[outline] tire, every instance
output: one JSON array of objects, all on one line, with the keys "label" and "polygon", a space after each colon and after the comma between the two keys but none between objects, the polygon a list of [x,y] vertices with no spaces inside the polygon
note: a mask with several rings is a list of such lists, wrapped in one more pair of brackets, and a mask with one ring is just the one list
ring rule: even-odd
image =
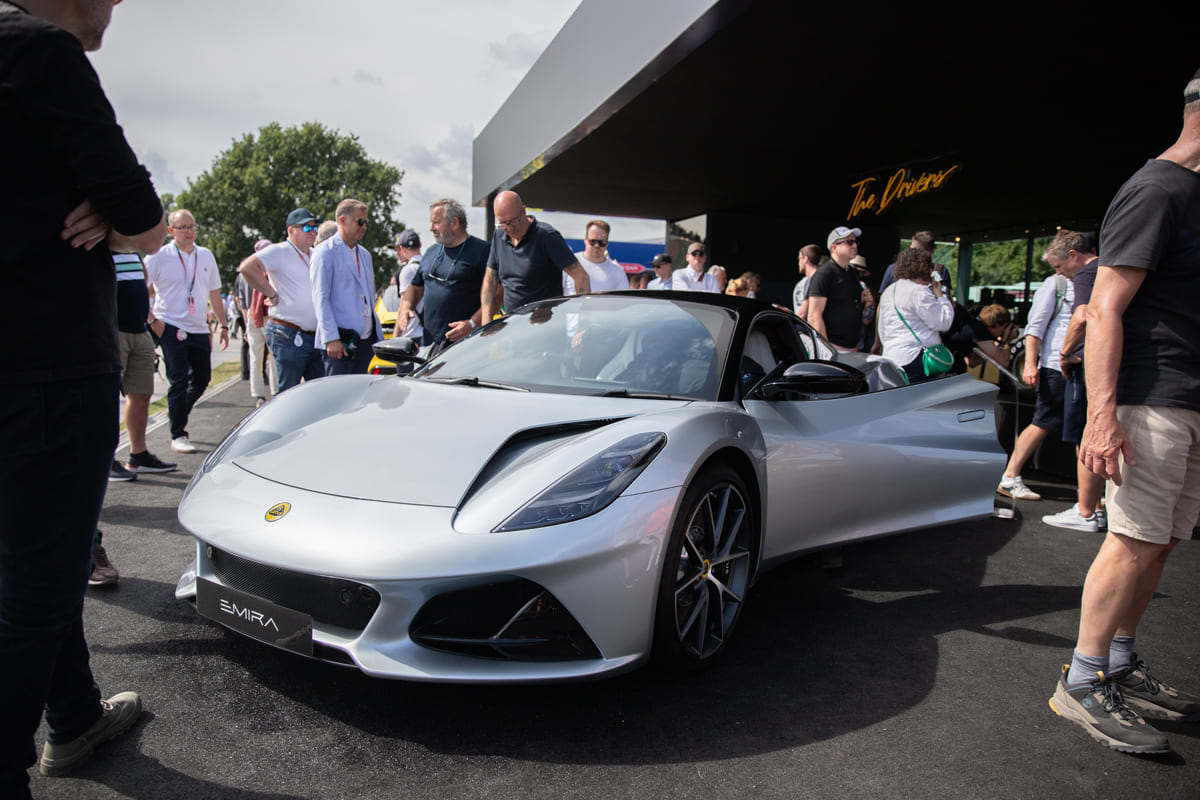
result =
[{"label": "tire", "polygon": [[657,602],[652,660],[656,666],[672,672],[691,672],[709,665],[724,652],[743,611],[757,561],[758,536],[757,517],[743,478],[729,466],[719,465],[704,469],[686,490],[665,554]]}]

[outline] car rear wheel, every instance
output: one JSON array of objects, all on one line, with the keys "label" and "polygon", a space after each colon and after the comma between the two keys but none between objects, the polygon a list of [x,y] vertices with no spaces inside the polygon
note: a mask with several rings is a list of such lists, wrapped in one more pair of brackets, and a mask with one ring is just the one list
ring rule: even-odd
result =
[{"label": "car rear wheel", "polygon": [[721,465],[705,469],[686,490],[667,549],[658,596],[653,657],[657,665],[672,671],[692,671],[708,664],[723,652],[741,615],[754,571],[757,533],[754,513],[744,481],[734,469]]}]

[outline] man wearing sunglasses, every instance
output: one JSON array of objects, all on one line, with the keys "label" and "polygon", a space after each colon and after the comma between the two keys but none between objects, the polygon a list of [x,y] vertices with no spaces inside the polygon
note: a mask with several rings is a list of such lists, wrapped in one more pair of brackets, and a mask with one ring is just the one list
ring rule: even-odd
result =
[{"label": "man wearing sunglasses", "polygon": [[561,235],[555,228],[528,215],[520,195],[512,191],[503,191],[496,196],[493,206],[496,222],[481,294],[481,305],[485,324],[500,310],[500,294],[502,288],[504,308],[511,310],[530,302],[561,295],[563,272],[574,280],[577,293],[584,294],[591,292],[590,279]]},{"label": "man wearing sunglasses", "polygon": [[366,233],[368,222],[367,204],[348,197],[340,202],[336,211],[338,233],[314,248],[312,258],[312,298],[317,317],[316,341],[323,350],[324,375],[365,374],[373,356],[372,345],[382,339],[382,325],[374,311],[375,289],[373,266],[370,252],[360,244]]},{"label": "man wearing sunglasses", "polygon": [[269,246],[246,258],[239,267],[239,273],[250,287],[263,294],[267,313],[264,330],[277,373],[277,392],[285,391],[301,382],[323,376],[322,350],[316,346],[317,315],[313,303],[310,273],[311,252],[321,221],[306,208],[297,208],[286,217],[287,238],[283,241]]},{"label": "man wearing sunglasses", "polygon": [[861,235],[861,229],[838,226],[826,237],[831,260],[819,268],[810,281],[808,292],[807,321],[823,336],[842,352],[857,350],[862,330],[863,291],[857,270],[850,263],[859,251],[857,237]]},{"label": "man wearing sunglasses", "polygon": [[700,242],[693,242],[689,247],[686,254],[687,266],[674,272],[672,276],[672,288],[677,291],[688,291],[718,293],[720,291],[716,277],[705,272],[707,253],[705,245]]},{"label": "man wearing sunglasses", "polygon": [[[584,251],[575,254],[579,263],[588,274],[592,292],[614,291],[628,289],[630,285],[623,268],[609,256],[607,248],[610,234],[610,225],[602,220],[590,220],[585,227]],[[577,294],[574,281],[565,271],[562,276],[563,296]]]}]

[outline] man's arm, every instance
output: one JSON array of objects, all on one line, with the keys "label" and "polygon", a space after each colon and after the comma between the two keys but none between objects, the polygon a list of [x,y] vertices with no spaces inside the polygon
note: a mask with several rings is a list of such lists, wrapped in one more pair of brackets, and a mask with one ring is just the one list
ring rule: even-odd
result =
[{"label": "man's arm", "polygon": [[212,289],[209,295],[209,302],[214,314],[220,320],[220,325],[218,338],[221,350],[225,350],[229,343],[230,338],[228,320],[226,315],[223,301],[219,289]]},{"label": "man's arm", "polygon": [[575,294],[579,295],[591,292],[590,281],[590,277],[577,260],[571,264],[563,268],[563,272],[571,277],[575,284]]},{"label": "man's arm", "polygon": [[416,313],[415,309],[423,297],[424,287],[410,283],[403,293],[398,313],[393,335],[398,335],[406,329]]},{"label": "man's arm", "polygon": [[63,223],[63,229],[60,234],[61,238],[69,241],[72,247],[82,247],[86,250],[90,250],[102,240],[106,240],[111,250],[118,252],[138,252],[147,254],[155,252],[161,247],[167,235],[166,220],[160,219],[157,225],[139,234],[127,235],[113,229],[92,206],[90,202],[86,200],[68,214]]},{"label": "man's arm", "polygon": [[810,296],[807,300],[808,305],[807,310],[807,321],[821,336],[827,339],[826,327],[823,316],[827,305],[827,298],[822,296]]},{"label": "man's arm", "polygon": [[[257,256],[251,255],[242,261],[238,268],[238,272],[252,289],[261,293],[267,301],[275,302],[279,296],[270,284],[265,267]],[[239,307],[242,304],[238,300]]]},{"label": "man's arm", "polygon": [[1071,365],[1080,363],[1081,359],[1077,356],[1072,355],[1084,342],[1086,331],[1086,324],[1087,304],[1081,304],[1074,307],[1060,352],[1060,371],[1066,376]]},{"label": "man's arm", "polygon": [[1025,338],[1025,354],[1022,378],[1023,382],[1031,386],[1036,386],[1038,379],[1038,363],[1040,359],[1040,348],[1042,340],[1038,337],[1028,333]]},{"label": "man's arm", "polygon": [[1089,470],[1120,485],[1121,479],[1118,454],[1130,465],[1137,462],[1126,432],[1116,418],[1116,394],[1118,374],[1123,352],[1123,315],[1146,277],[1146,270],[1132,267],[1113,267],[1101,266],[1098,270],[1094,289],[1087,307],[1087,332],[1085,348],[1088,405],[1087,422],[1080,446],[1080,460]]},{"label": "man's arm", "polygon": [[499,309],[500,303],[498,298],[500,285],[496,269],[488,268],[485,272],[481,290],[481,305],[482,319],[485,323],[491,321]]}]

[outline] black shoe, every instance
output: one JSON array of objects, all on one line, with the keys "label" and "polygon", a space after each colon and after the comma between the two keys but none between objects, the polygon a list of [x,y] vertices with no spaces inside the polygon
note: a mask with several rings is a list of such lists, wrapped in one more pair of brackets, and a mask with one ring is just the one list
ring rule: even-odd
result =
[{"label": "black shoe", "polygon": [[129,470],[124,466],[114,459],[110,471],[109,482],[123,482],[136,480],[137,475]]},{"label": "black shoe", "polygon": [[177,464],[163,461],[148,451],[136,454],[131,453],[126,468],[133,473],[145,472],[150,473],[160,473],[178,470]]}]

